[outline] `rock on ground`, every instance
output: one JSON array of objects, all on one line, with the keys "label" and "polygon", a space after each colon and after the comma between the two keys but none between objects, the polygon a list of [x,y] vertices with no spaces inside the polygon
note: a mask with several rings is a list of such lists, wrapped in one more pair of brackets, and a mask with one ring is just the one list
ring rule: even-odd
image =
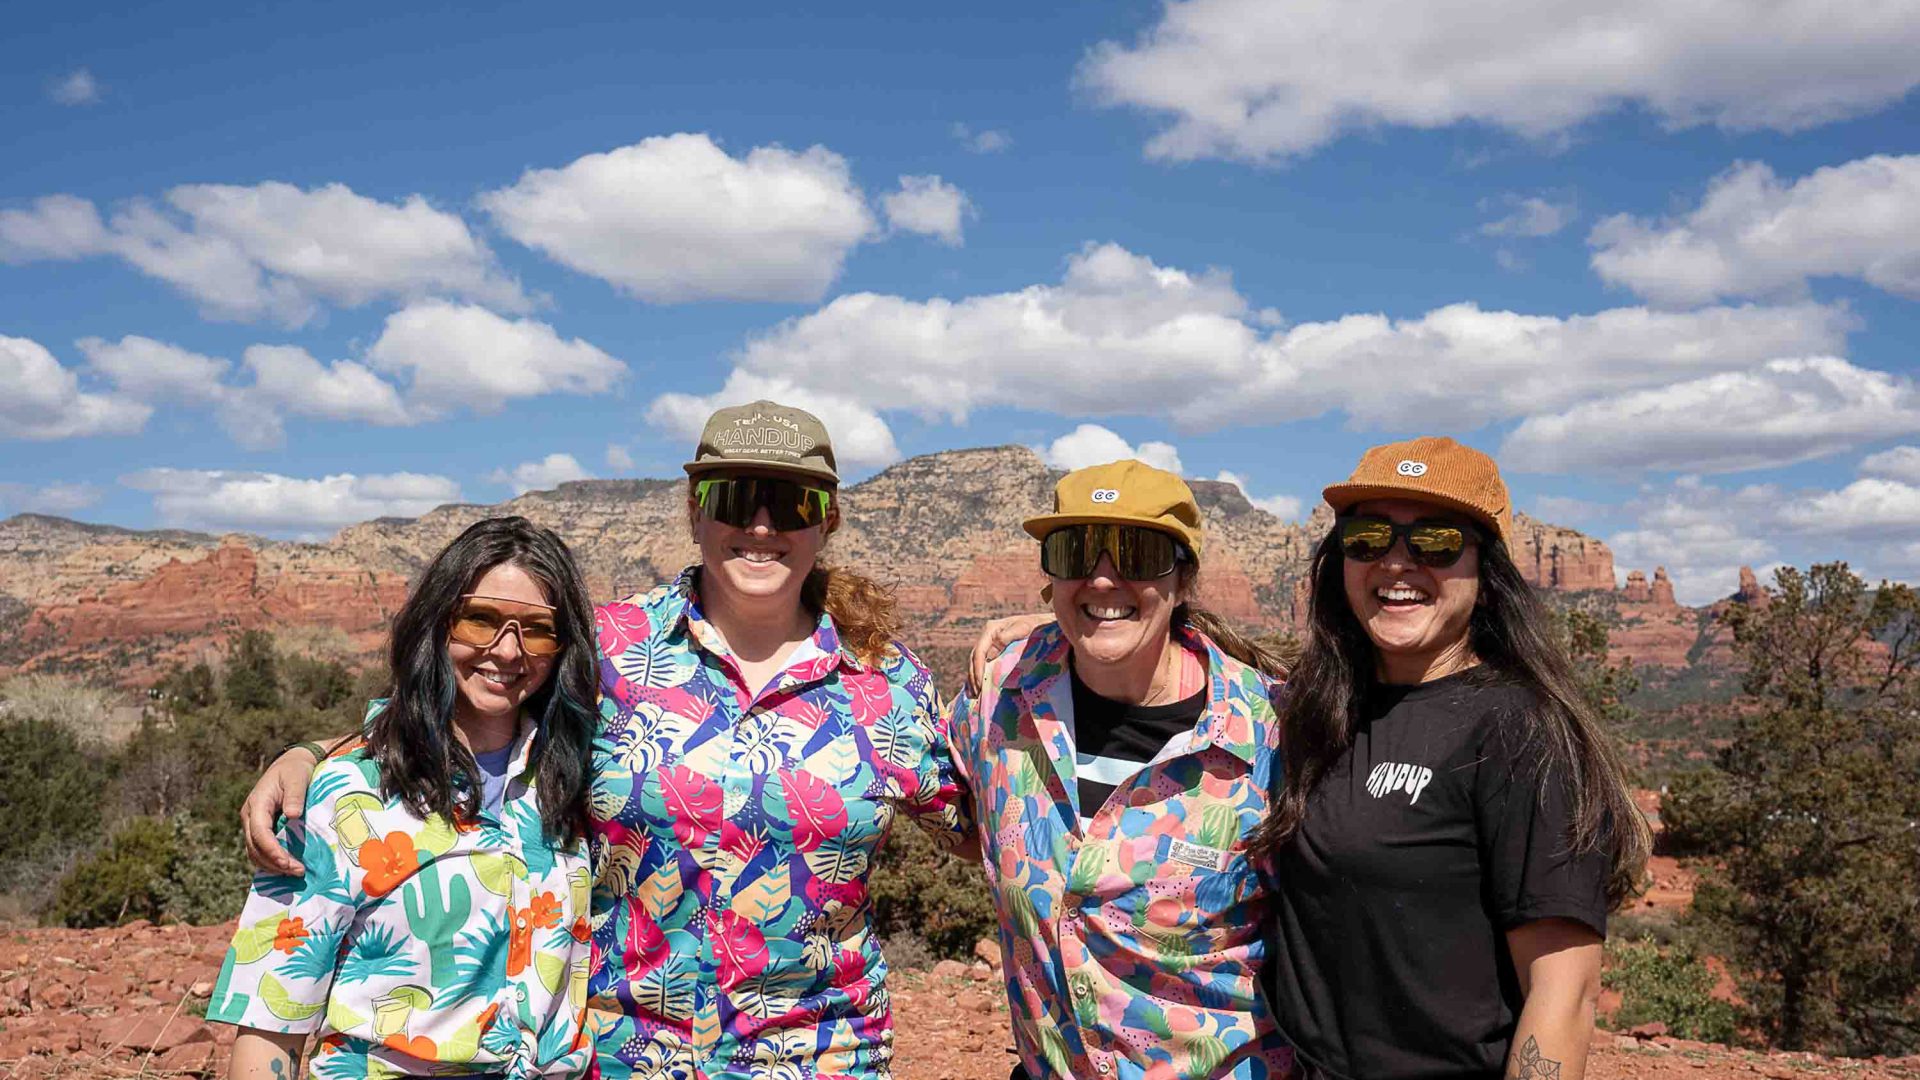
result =
[{"label": "rock on ground", "polygon": [[[112,930],[0,930],[0,1080],[74,1080],[185,1077],[222,1077],[233,1029],[199,1021],[232,928],[134,925]],[[894,985],[897,1080],[1004,1080],[1013,1064],[1004,993],[982,956],[973,964],[954,963],[934,973],[898,973]],[[1594,1080],[1753,1080],[1757,1077],[1920,1080],[1920,1058],[1893,1062],[1834,1061],[1801,1054],[1757,1054],[1651,1034],[1647,1038],[1597,1031],[1588,1076]]]}]

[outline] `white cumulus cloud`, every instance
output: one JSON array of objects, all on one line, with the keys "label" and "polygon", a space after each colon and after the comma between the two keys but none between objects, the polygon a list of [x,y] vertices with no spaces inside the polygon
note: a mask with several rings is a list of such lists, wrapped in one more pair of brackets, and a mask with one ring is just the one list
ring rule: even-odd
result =
[{"label": "white cumulus cloud", "polygon": [[152,411],[150,406],[115,395],[82,391],[77,374],[62,365],[45,347],[30,339],[0,335],[0,385],[7,389],[0,397],[0,438],[47,440],[87,436],[129,434],[141,430]]},{"label": "white cumulus cloud", "polygon": [[487,478],[492,482],[509,486],[516,496],[531,490],[551,489],[565,482],[592,478],[592,474],[582,467],[572,455],[556,452],[539,460],[520,463],[511,469],[498,468]]},{"label": "white cumulus cloud", "polygon": [[1158,468],[1177,474],[1184,472],[1176,447],[1163,441],[1147,441],[1135,446],[1113,431],[1098,425],[1088,423],[1080,425],[1070,432],[1055,439],[1047,446],[1039,449],[1043,459],[1050,467],[1072,470],[1128,459],[1136,459]]},{"label": "white cumulus cloud", "polygon": [[1598,470],[1661,469],[1694,472],[1723,472],[1780,466],[1823,456],[1863,443],[1920,430],[1920,392],[1909,378],[1856,366],[1836,357],[1772,361],[1748,371],[1726,372],[1656,388],[1637,390],[1582,403],[1557,414],[1533,416],[1522,422],[1506,439],[1499,453],[1505,467],[1521,472],[1580,472]]},{"label": "white cumulus cloud", "polygon": [[1868,456],[1861,462],[1860,471],[1864,474],[1920,485],[1920,446],[1903,445]]},{"label": "white cumulus cloud", "polygon": [[608,467],[623,473],[631,473],[635,467],[635,462],[630,450],[626,447],[619,444],[608,444],[605,451],[605,457]]},{"label": "white cumulus cloud", "polygon": [[336,421],[364,422],[380,426],[399,426],[414,422],[395,387],[358,362],[343,359],[324,364],[300,347],[255,345],[244,351],[244,365],[253,377],[253,384],[229,389],[222,422],[244,447],[276,446],[283,440],[281,417],[286,414]]},{"label": "white cumulus cloud", "polygon": [[979,407],[1008,406],[1070,416],[1155,415],[1194,431],[1241,423],[1269,424],[1342,410],[1358,425],[1405,429],[1431,426],[1438,417],[1455,429],[1572,406],[1589,398],[1716,371],[1743,370],[1773,357],[1838,353],[1853,320],[1843,307],[1812,305],[1718,307],[1680,313],[1624,308],[1564,317],[1531,315],[1453,304],[1407,320],[1366,313],[1272,330],[1272,313],[1254,310],[1223,271],[1192,272],[1158,265],[1117,245],[1090,245],[1069,259],[1062,282],[979,296],[921,301],[872,293],[845,294],[810,314],[780,324],[750,341],[737,358],[739,370],[808,387],[828,387],[868,410],[911,410],[960,422]]},{"label": "white cumulus cloud", "polygon": [[670,393],[658,396],[649,407],[647,420],[665,433],[685,440],[689,458],[708,417],[717,409],[764,399],[810,411],[827,427],[841,473],[850,468],[883,466],[899,460],[902,456],[889,426],[876,412],[841,394],[813,390],[781,377],[734,370],[721,390],[709,395]]},{"label": "white cumulus cloud", "polygon": [[68,106],[85,106],[99,103],[103,96],[103,88],[88,68],[82,67],[74,70],[52,82],[48,88],[49,98],[58,104]]},{"label": "white cumulus cloud", "polygon": [[338,183],[307,190],[278,181],[249,186],[194,184],[169,189],[161,206],[143,199],[126,202],[104,220],[92,202],[69,195],[45,196],[23,208],[0,211],[0,261],[71,260],[111,254],[193,298],[211,318],[246,321],[270,318],[290,326],[306,324],[326,302],[352,308],[379,299],[453,295],[516,311],[530,306],[519,285],[502,271],[488,248],[457,215],[436,209],[418,194],[393,204],[362,196]]},{"label": "white cumulus cloud", "polygon": [[1240,490],[1252,505],[1269,513],[1283,521],[1291,522],[1302,519],[1303,502],[1300,498],[1284,495],[1276,495],[1260,498],[1254,496],[1241,476],[1231,471],[1221,470],[1214,479],[1231,484]]},{"label": "white cumulus cloud", "polygon": [[208,356],[140,335],[127,335],[115,343],[91,336],[75,343],[86,358],[91,369],[113,382],[124,395],[148,404],[164,402],[217,403],[225,399],[226,389],[222,382],[232,366],[227,360]]},{"label": "white cumulus cloud", "polygon": [[882,207],[891,229],[933,236],[951,246],[963,244],[964,221],[977,213],[964,192],[935,175],[900,177],[900,188],[881,197]]},{"label": "white cumulus cloud", "polygon": [[838,277],[848,252],[877,231],[873,216],[843,157],[819,145],[800,152],[764,145],[735,158],[704,134],[684,133],[651,138],[607,152],[584,156],[561,168],[528,170],[514,185],[481,195],[480,204],[509,236],[574,270],[601,278],[639,299],[659,303],[714,299],[816,301]]},{"label": "white cumulus cloud", "polygon": [[311,538],[353,523],[385,516],[413,517],[460,498],[460,485],[447,477],[410,473],[363,475],[345,473],[316,478],[298,478],[269,473],[163,468],[150,468],[121,477],[123,486],[153,494],[154,507],[161,521],[170,526],[214,531],[237,530]]},{"label": "white cumulus cloud", "polygon": [[1556,135],[1624,106],[1645,109],[1673,129],[1711,123],[1726,129],[1794,131],[1892,104],[1920,82],[1920,22],[1910,1],[1834,5],[1823,0],[1779,0],[1761,5],[1738,0],[1624,0],[1599,6],[1577,0],[1434,0],[1416,5],[1387,0],[1169,0],[1156,23],[1130,45],[1107,41],[1090,50],[1078,79],[1101,103],[1142,109],[1170,121],[1147,145],[1150,156],[1176,160],[1217,157],[1263,162],[1309,152],[1350,132],[1388,126],[1433,129],[1471,122],[1532,137]]},{"label": "white cumulus cloud", "polygon": [[497,413],[512,399],[555,393],[596,394],[609,390],[627,374],[625,364],[581,339],[564,339],[548,324],[532,319],[510,320],[479,306],[427,301],[411,305],[389,316],[378,339],[365,352],[365,361],[373,370],[408,377],[407,409],[420,419],[437,419],[462,406],[483,414]]},{"label": "white cumulus cloud", "polygon": [[1591,234],[1593,269],[1605,280],[1665,305],[1694,305],[1724,297],[1804,294],[1809,277],[1848,276],[1910,299],[1920,299],[1920,154],[1899,157],[1879,155],[1820,169],[1792,183],[1782,182],[1765,163],[1739,163],[1712,181],[1700,206],[1676,218],[1653,221],[1618,214],[1599,223]]}]

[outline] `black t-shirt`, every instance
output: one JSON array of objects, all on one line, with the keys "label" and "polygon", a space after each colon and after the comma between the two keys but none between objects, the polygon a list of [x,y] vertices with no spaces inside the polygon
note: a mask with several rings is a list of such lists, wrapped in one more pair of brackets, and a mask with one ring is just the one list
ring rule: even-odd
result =
[{"label": "black t-shirt", "polygon": [[1337,1076],[1373,1079],[1501,1076],[1522,1002],[1504,933],[1528,921],[1552,917],[1577,920],[1605,935],[1607,860],[1602,851],[1573,856],[1569,850],[1570,801],[1562,767],[1547,767],[1545,746],[1528,736],[1521,715],[1532,699],[1525,689],[1494,684],[1486,671],[1475,669],[1416,687],[1382,687],[1365,711],[1349,752],[1340,757],[1309,798],[1305,820],[1275,863],[1275,949],[1264,978],[1277,1021],[1308,1061]]},{"label": "black t-shirt", "polygon": [[1090,821],[1119,785],[1157,757],[1173,740],[1190,738],[1208,698],[1204,689],[1181,701],[1162,705],[1138,705],[1116,701],[1097,694],[1072,673],[1073,714],[1072,721],[1080,817],[1083,822]]}]

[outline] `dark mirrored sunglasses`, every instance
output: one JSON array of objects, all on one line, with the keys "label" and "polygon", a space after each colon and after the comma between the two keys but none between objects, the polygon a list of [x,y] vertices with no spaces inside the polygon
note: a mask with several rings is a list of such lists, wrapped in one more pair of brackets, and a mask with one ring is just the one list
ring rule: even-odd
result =
[{"label": "dark mirrored sunglasses", "polygon": [[1112,557],[1115,570],[1122,579],[1138,581],[1154,580],[1172,573],[1186,549],[1167,532],[1141,526],[1110,524],[1068,525],[1049,533],[1041,543],[1041,568],[1051,577],[1066,579],[1081,579],[1091,577],[1103,554]]},{"label": "dark mirrored sunglasses", "polygon": [[1474,536],[1469,528],[1443,520],[1422,520],[1406,523],[1396,523],[1382,517],[1362,516],[1345,516],[1337,520],[1340,547],[1345,557],[1356,562],[1374,562],[1386,556],[1398,542],[1404,540],[1412,562],[1425,567],[1439,569],[1455,565]]},{"label": "dark mirrored sunglasses", "polygon": [[486,598],[466,597],[455,613],[448,632],[450,640],[479,649],[491,649],[511,627],[516,632],[522,650],[529,655],[544,656],[557,654],[563,645],[552,610],[542,605],[523,604]]},{"label": "dark mirrored sunglasses", "polygon": [[818,525],[826,521],[832,501],[832,491],[791,480],[760,477],[731,477],[699,480],[695,486],[695,501],[705,517],[736,528],[749,528],[761,508],[768,510],[771,527],[777,531],[793,531]]}]

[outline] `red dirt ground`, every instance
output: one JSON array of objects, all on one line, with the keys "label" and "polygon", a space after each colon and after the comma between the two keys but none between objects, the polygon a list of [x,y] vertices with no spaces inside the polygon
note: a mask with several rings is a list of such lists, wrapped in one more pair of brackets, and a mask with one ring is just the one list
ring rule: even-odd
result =
[{"label": "red dirt ground", "polygon": [[[46,929],[0,931],[0,1080],[222,1076],[232,1029],[204,1024],[193,1015],[211,989],[231,928],[133,925],[113,930],[77,931]],[[930,972],[900,974],[894,988],[898,1047],[895,1073],[899,1080],[1004,1080],[1012,1063],[1005,1004],[997,974],[984,963],[945,962]],[[1896,1062],[1836,1061],[1797,1054],[1759,1054],[1659,1037],[1641,1038],[1598,1031],[1588,1074],[1594,1080],[1689,1078],[1696,1080],[1750,1080],[1754,1077],[1845,1077],[1857,1080],[1920,1080],[1920,1058]]]}]

